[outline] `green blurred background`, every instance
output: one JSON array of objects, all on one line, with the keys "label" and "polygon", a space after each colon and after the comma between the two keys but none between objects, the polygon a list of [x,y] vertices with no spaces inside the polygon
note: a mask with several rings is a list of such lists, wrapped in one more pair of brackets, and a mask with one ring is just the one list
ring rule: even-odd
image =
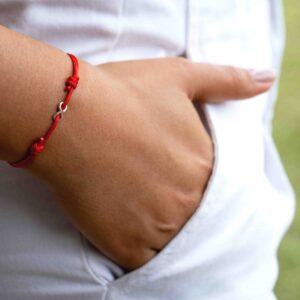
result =
[{"label": "green blurred background", "polygon": [[[297,196],[298,206],[300,201],[300,0],[285,0],[284,2],[287,34],[287,40],[280,85],[279,97],[275,112],[274,129],[274,137],[282,159]],[[300,300],[300,207],[297,207],[295,218],[279,249],[280,273],[279,279],[275,290],[279,300]]]}]

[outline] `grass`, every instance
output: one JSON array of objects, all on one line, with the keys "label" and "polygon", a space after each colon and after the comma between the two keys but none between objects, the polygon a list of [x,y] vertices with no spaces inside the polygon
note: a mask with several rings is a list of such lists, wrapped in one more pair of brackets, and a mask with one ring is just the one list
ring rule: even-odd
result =
[{"label": "grass", "polygon": [[[299,206],[300,196],[300,88],[300,0],[285,0],[284,2],[287,32],[287,41],[283,64],[282,75],[280,83],[280,89],[278,102],[275,109],[274,130],[274,137],[282,159],[297,196],[297,206]],[[275,292],[280,300],[296,300],[300,299],[300,208],[297,207],[294,221],[283,241],[279,250],[279,255],[280,273]]]}]

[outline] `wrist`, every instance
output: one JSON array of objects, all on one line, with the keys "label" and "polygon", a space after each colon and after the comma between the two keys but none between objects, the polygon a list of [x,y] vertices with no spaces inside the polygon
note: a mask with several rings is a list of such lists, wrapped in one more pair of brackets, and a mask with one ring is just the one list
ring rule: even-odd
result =
[{"label": "wrist", "polygon": [[[51,136],[45,148],[41,154],[37,156],[31,164],[25,167],[30,172],[48,181],[53,181],[62,177],[67,172],[72,172],[72,168],[75,162],[76,152],[78,148],[82,147],[81,143],[82,131],[87,131],[87,128],[81,128],[82,125],[81,121],[89,117],[88,114],[89,105],[93,84],[95,67],[83,61],[79,61],[79,73],[80,81],[72,96],[72,99],[68,106],[68,110],[64,115],[63,119],[59,123],[56,129]],[[47,113],[49,113],[49,118],[53,116],[53,109]]]},{"label": "wrist", "polygon": [[[0,123],[0,159],[8,161],[17,161],[23,158],[28,151],[30,145],[45,133],[52,122],[53,113],[55,112],[59,101],[65,97],[65,80],[69,77],[72,70],[72,65],[67,55],[61,51],[54,48],[43,45],[43,53],[35,58],[29,56],[28,60],[11,57],[6,62],[4,59],[1,69],[7,70],[6,74],[7,88],[1,88],[3,99],[1,104]],[[10,65],[13,71],[8,71]],[[17,84],[10,84],[10,82],[17,82]],[[15,59],[15,62],[10,61]],[[32,42],[34,44],[39,42]]]}]

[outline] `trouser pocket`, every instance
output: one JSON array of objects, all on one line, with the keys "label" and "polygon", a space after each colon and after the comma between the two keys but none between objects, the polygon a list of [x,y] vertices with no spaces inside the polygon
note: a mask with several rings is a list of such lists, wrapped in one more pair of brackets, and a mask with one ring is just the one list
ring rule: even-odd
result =
[{"label": "trouser pocket", "polygon": [[137,285],[141,281],[145,280],[145,277],[160,276],[160,272],[164,276],[162,271],[167,269],[168,265],[170,264],[180,257],[184,255],[183,250],[185,242],[189,237],[189,233],[197,231],[198,221],[204,219],[210,211],[210,204],[217,192],[218,188],[215,180],[217,167],[216,146],[213,129],[210,122],[204,105],[200,104],[196,104],[195,107],[200,119],[206,128],[214,144],[214,157],[213,170],[208,181],[205,192],[200,201],[199,207],[195,210],[193,214],[177,234],[158,254],[140,268],[130,272],[126,272],[119,266],[103,255],[84,239],[83,240],[86,259],[91,272],[98,278],[100,278],[100,283],[103,285],[108,286],[109,290],[108,295],[110,294],[110,290],[116,288],[120,285],[125,285],[129,288]]}]

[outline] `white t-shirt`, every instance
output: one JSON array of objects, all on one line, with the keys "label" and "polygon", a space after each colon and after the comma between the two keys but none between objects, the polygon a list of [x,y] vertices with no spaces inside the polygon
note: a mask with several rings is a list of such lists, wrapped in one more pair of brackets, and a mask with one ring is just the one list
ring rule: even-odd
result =
[{"label": "white t-shirt", "polygon": [[[292,219],[294,212],[294,195],[286,176],[271,137],[272,108],[276,97],[276,86],[272,91],[248,101],[204,105],[215,146],[215,160],[214,171],[200,206],[176,237],[154,258],[144,266],[126,275],[123,270],[100,253],[73,227],[57,207],[54,194],[40,182],[22,170],[12,168],[3,161],[0,166],[0,300],[142,300],[159,299],[180,300],[274,300],[273,288],[278,275],[277,248]],[[0,0],[0,23],[12,29],[19,31],[72,53],[94,64],[117,60],[186,55],[190,60],[233,65],[250,68],[279,68],[283,45],[283,32],[280,0],[122,0],[23,0],[16,1]]]}]

